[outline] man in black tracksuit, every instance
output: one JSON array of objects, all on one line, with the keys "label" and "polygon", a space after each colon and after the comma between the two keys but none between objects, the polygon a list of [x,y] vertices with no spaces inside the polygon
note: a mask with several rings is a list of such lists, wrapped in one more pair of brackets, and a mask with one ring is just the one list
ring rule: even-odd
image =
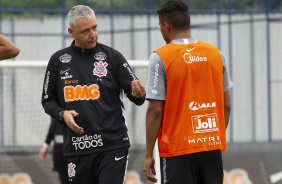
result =
[{"label": "man in black tracksuit", "polygon": [[121,53],[109,47],[97,42],[98,34],[97,25],[95,15],[93,10],[86,6],[79,5],[72,8],[68,13],[69,25],[68,32],[74,39],[70,47],[57,51],[50,59],[46,71],[44,82],[42,97],[42,104],[45,112],[66,125],[64,129],[64,155],[66,156],[68,164],[68,174],[70,183],[74,184],[122,184],[126,170],[128,150],[130,144],[126,126],[125,111],[123,103],[124,95],[137,105],[142,105],[145,100],[145,89],[133,72],[126,60]]},{"label": "man in black tracksuit", "polygon": [[47,156],[49,145],[51,144],[52,140],[54,144],[52,152],[52,162],[53,170],[58,172],[61,184],[67,184],[69,183],[68,179],[67,164],[65,157],[63,155],[63,131],[64,125],[60,123],[56,120],[52,118],[50,126],[44,143],[39,151],[39,157],[41,160],[45,160]]}]

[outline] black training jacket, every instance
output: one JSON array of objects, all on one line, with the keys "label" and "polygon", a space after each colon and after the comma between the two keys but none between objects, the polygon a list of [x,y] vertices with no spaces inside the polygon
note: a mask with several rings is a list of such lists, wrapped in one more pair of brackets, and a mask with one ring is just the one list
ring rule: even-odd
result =
[{"label": "black training jacket", "polygon": [[59,113],[63,110],[74,110],[80,115],[74,118],[75,122],[84,129],[84,134],[78,134],[74,132],[66,126],[64,129],[64,155],[69,156],[93,153],[115,149],[130,146],[125,116],[125,111],[123,103],[123,97],[126,96],[137,105],[142,105],[146,98],[136,98],[131,95],[131,81],[137,79],[128,63],[121,53],[109,47],[99,43],[92,49],[86,49],[83,54],[80,48],[75,46],[73,41],[71,46],[58,51],[51,56],[46,70],[41,101],[45,112],[55,119],[59,119]]}]

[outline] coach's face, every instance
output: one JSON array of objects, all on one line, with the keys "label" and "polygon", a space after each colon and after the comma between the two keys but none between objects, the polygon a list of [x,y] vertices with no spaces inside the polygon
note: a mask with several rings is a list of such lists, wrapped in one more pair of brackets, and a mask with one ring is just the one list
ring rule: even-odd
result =
[{"label": "coach's face", "polygon": [[92,17],[88,18],[80,18],[76,19],[76,24],[67,29],[69,33],[75,40],[75,46],[79,47],[83,49],[90,49],[95,47],[98,39],[98,32],[96,20],[95,16],[93,15]]}]

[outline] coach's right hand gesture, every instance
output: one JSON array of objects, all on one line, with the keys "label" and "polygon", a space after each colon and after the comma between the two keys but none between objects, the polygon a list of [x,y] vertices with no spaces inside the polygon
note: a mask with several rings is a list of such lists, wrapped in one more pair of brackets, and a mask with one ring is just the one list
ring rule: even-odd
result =
[{"label": "coach's right hand gesture", "polygon": [[131,82],[132,96],[136,97],[137,98],[142,98],[146,95],[146,91],[144,86],[143,86],[139,80],[134,80],[132,81]]},{"label": "coach's right hand gesture", "polygon": [[79,134],[85,133],[84,132],[83,128],[77,125],[74,120],[74,117],[77,117],[79,115],[76,111],[72,110],[65,110],[63,113],[63,117],[64,121],[69,128],[75,132]]}]

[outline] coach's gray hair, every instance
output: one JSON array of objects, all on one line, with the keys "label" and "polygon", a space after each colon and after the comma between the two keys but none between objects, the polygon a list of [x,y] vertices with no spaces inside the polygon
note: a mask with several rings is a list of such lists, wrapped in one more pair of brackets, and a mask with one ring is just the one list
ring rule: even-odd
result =
[{"label": "coach's gray hair", "polygon": [[95,17],[95,13],[94,12],[90,7],[83,5],[77,5],[73,7],[72,7],[68,13],[68,17],[69,25],[70,27],[74,27],[76,22],[76,19],[81,18],[89,18],[93,16]]}]

